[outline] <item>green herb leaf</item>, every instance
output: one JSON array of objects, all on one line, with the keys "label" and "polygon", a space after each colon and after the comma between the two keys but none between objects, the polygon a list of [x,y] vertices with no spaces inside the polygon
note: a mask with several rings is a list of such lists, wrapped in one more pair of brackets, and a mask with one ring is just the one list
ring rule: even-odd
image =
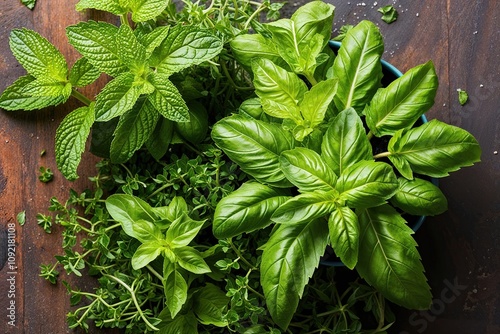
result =
[{"label": "green herb leaf", "polygon": [[129,4],[132,14],[132,20],[135,22],[144,22],[149,20],[153,20],[157,17],[166,9],[170,2],[161,0],[134,0],[129,2]]},{"label": "green herb leaf", "polygon": [[68,71],[67,64],[63,55],[46,39],[36,32],[28,29],[23,28],[11,30],[9,42],[13,54],[26,71],[37,79],[48,78],[58,81],[66,82]]},{"label": "green herb leaf", "polygon": [[190,311],[185,314],[179,314],[172,320],[168,322],[162,327],[159,329],[161,330],[156,333],[161,334],[177,334],[182,333],[199,334],[197,329],[198,325],[198,320],[193,312]]},{"label": "green herb leaf", "polygon": [[192,219],[188,217],[186,213],[183,213],[180,217],[173,221],[171,225],[167,231],[165,240],[170,244],[172,248],[177,248],[181,247],[186,246],[194,239],[203,226],[205,222],[204,220],[198,221]]},{"label": "green herb leaf", "polygon": [[283,61],[278,52],[273,42],[270,40],[259,34],[243,34],[237,36],[230,41],[231,50],[234,56],[238,61],[240,63],[247,67],[251,67],[254,59],[261,58],[267,59],[283,68]]},{"label": "green herb leaf", "polygon": [[264,122],[244,117],[245,116],[235,115],[224,119],[216,123],[212,130],[212,137],[215,142],[231,160],[238,164],[243,171],[261,182],[272,186],[281,187],[287,187],[291,185],[283,173],[279,168],[279,157],[282,152],[293,148],[293,139],[289,132],[284,131],[279,125]]},{"label": "green herb leaf", "polygon": [[160,116],[158,112],[154,108],[151,103],[146,97],[142,99],[139,99],[133,108],[123,114],[120,118],[118,124],[114,133],[114,137],[111,144],[110,153],[111,160],[115,163],[122,163],[130,159],[135,152],[140,149],[152,134]]},{"label": "green herb leaf", "polygon": [[28,95],[24,88],[36,81],[35,77],[29,75],[20,77],[0,95],[0,108],[7,110],[28,110],[41,109],[50,106],[55,106],[65,101],[65,97],[62,95],[36,96]]},{"label": "green herb leaf", "polygon": [[70,97],[72,91],[72,87],[70,83],[58,81],[53,80],[49,78],[50,79],[41,80],[37,79],[26,84],[22,90],[22,93],[36,98],[41,97],[41,98],[54,97],[60,97],[63,103]]},{"label": "green herb leaf", "polygon": [[339,50],[333,66],[333,77],[338,79],[338,88],[334,100],[338,110],[343,110],[351,107],[355,109],[358,114],[361,114],[366,104],[371,100],[377,89],[381,86],[382,70],[380,61],[384,46],[382,37],[378,28],[371,22],[364,20],[348,31]]},{"label": "green herb leaf", "polygon": [[222,51],[223,45],[222,41],[211,32],[207,30],[194,26],[177,25],[171,28],[167,37],[155,51],[153,54],[153,61],[152,66],[160,73],[168,76],[191,66],[200,64],[215,57]]},{"label": "green herb leaf", "polygon": [[383,21],[389,24],[397,20],[398,16],[398,13],[396,9],[391,5],[387,5],[376,10],[382,14],[383,14],[381,18]]},{"label": "green herb leaf", "polygon": [[414,215],[427,215],[431,216],[441,214],[447,210],[447,199],[438,187],[429,181],[417,178],[410,180],[403,178],[398,178],[399,187],[397,191],[390,201],[394,206],[404,210],[404,212]]},{"label": "green herb leaf", "polygon": [[353,25],[345,24],[347,25],[342,25],[339,30],[339,34],[332,39],[335,41],[342,41],[345,37],[348,31],[354,27]]},{"label": "green herb leaf", "polygon": [[149,58],[156,48],[161,45],[161,44],[165,39],[168,35],[170,26],[159,26],[150,32],[144,35],[138,37],[139,42],[146,47],[146,57]]},{"label": "green herb leaf", "polygon": [[133,256],[131,260],[132,267],[137,270],[147,265],[158,257],[162,251],[162,246],[159,242],[155,241],[151,241],[140,245],[137,249]]},{"label": "green herb leaf", "polygon": [[38,177],[41,182],[46,183],[51,182],[54,176],[54,175],[51,169],[50,168],[46,168],[42,166],[42,167],[39,168],[39,175]]},{"label": "green herb leaf", "polygon": [[148,69],[147,66],[146,50],[145,46],[140,43],[135,36],[132,30],[129,26],[125,25],[121,25],[117,33],[116,38],[116,42],[118,55],[122,63],[128,67],[132,73],[140,77]]},{"label": "green herb leaf", "polygon": [[143,243],[154,242],[159,243],[164,240],[163,234],[158,226],[153,222],[147,220],[141,219],[136,219],[132,225],[133,237],[142,242]]},{"label": "green herb leaf", "polygon": [[276,65],[269,60],[265,59],[258,59],[252,63],[252,68],[254,75],[254,84],[256,94],[260,97],[263,108],[268,115],[284,119],[292,119],[297,124],[301,123],[302,117],[298,104],[298,102],[302,101],[307,90],[305,83],[295,74],[287,71]]},{"label": "green herb leaf", "polygon": [[153,223],[157,220],[157,217],[148,203],[137,197],[125,194],[112,194],[105,200],[106,208],[113,219],[120,223],[125,233],[130,236],[136,238],[136,234],[132,228],[136,221],[143,220]]},{"label": "green herb leaf", "polygon": [[382,88],[377,91],[369,105],[366,106],[365,111],[367,125],[373,134],[378,137],[385,135],[392,135],[398,130],[405,128],[410,128],[419,118],[423,114],[433,105],[438,86],[438,81],[434,66],[432,62],[431,62],[412,68],[401,77],[392,82],[387,88]]},{"label": "green herb leaf", "polygon": [[293,149],[283,152],[280,157],[280,167],[283,172],[289,181],[297,187],[300,192],[312,192],[316,190],[327,191],[332,191],[337,180],[337,176],[321,157],[319,154],[312,150],[300,147],[297,147]]},{"label": "green herb leaf", "polygon": [[77,11],[82,11],[86,9],[94,9],[102,11],[106,11],[111,13],[117,15],[125,14],[127,12],[127,8],[122,5],[126,1],[114,0],[80,0],[75,7]]},{"label": "green herb leaf", "polygon": [[16,219],[20,226],[23,226],[25,224],[26,220],[26,211],[24,210],[17,214]]},{"label": "green herb leaf", "polygon": [[305,124],[311,129],[316,127],[322,123],[325,117],[328,108],[337,90],[337,81],[334,79],[330,79],[321,81],[312,87],[309,91],[304,94],[304,98],[299,104],[301,113],[305,121]]},{"label": "green herb leaf", "polygon": [[126,71],[125,65],[121,62],[116,41],[116,36],[118,32],[118,27],[108,23],[102,22],[89,21],[87,22],[81,22],[76,25],[73,25],[66,28],[66,33],[70,43],[84,56],[86,57],[91,64],[99,70],[112,76],[116,76]]},{"label": "green herb leaf", "polygon": [[321,145],[321,156],[333,170],[337,175],[341,174],[349,167],[363,160],[373,160],[371,145],[366,135],[364,126],[361,119],[352,107],[343,111],[336,116],[329,126],[323,138]]},{"label": "green herb leaf", "polygon": [[115,117],[120,116],[133,107],[140,95],[140,87],[135,84],[135,78],[133,74],[128,72],[120,75],[107,84],[96,97],[96,121],[103,122],[107,121]]},{"label": "green herb leaf", "polygon": [[221,199],[216,208],[212,227],[214,235],[219,239],[234,237],[242,233],[246,233],[266,227],[271,223],[270,218],[276,209],[289,198],[278,191],[265,185],[255,182],[248,182],[243,184],[240,188],[232,192],[225,197]]},{"label": "green herb leaf", "polygon": [[68,180],[74,180],[78,178],[77,169],[86,146],[86,142],[89,135],[91,127],[94,121],[94,103],[87,107],[82,107],[75,110],[67,115],[60,124],[56,132],[55,141],[55,150],[57,167]]},{"label": "green herb leaf", "polygon": [[272,216],[271,219],[278,224],[293,225],[308,221],[328,215],[336,209],[336,201],[338,198],[338,192],[334,190],[327,192],[319,191],[301,194],[288,200],[278,208]]},{"label": "green herb leaf", "polygon": [[173,131],[174,124],[173,122],[163,117],[160,117],[153,132],[149,137],[145,144],[146,144],[147,149],[154,158],[159,161],[167,152],[172,139],[173,134],[174,130]]},{"label": "green herb leaf", "polygon": [[101,74],[99,70],[90,63],[87,58],[83,57],[78,59],[72,67],[69,76],[69,80],[72,85],[76,87],[83,87],[92,83],[99,78],[100,74]]},{"label": "green herb leaf", "polygon": [[164,277],[163,282],[165,295],[166,299],[166,303],[169,310],[172,318],[175,318],[185,303],[187,299],[187,293],[188,287],[186,281],[180,272],[175,269],[175,264],[169,262],[166,258],[164,261]]},{"label": "green herb leaf", "polygon": [[174,253],[177,257],[177,262],[181,267],[190,272],[196,274],[203,274],[211,272],[209,267],[204,260],[199,252],[192,247],[184,246],[180,247],[174,248]]},{"label": "green herb leaf", "polygon": [[459,88],[458,90],[457,88],[459,102],[462,106],[466,104],[468,100],[468,93],[466,91]]},{"label": "green herb leaf", "polygon": [[311,220],[313,221],[289,225],[281,225],[271,236],[262,255],[261,272],[261,283],[266,299],[267,307],[275,323],[283,329],[287,328],[297,307],[299,300],[302,296],[305,286],[319,263],[319,259],[323,255],[327,242],[328,237],[327,224],[321,220]]},{"label": "green herb leaf", "polygon": [[353,269],[358,261],[359,241],[360,228],[359,227],[358,218],[354,212],[348,207],[344,206],[345,207],[338,207],[337,210],[333,211],[328,220],[329,234],[331,244],[336,254],[349,269]]},{"label": "green herb leaf", "polygon": [[365,161],[361,161],[356,164],[346,169],[340,176],[337,182],[336,187],[342,201],[346,200],[346,206],[353,208],[363,208],[377,206],[385,203],[387,199],[393,196],[398,188],[398,182],[392,168],[389,164],[381,162]]},{"label": "green herb leaf", "polygon": [[368,283],[376,288],[389,300],[397,304],[410,309],[426,309],[431,305],[432,295],[424,274],[424,269],[420,261],[420,256],[416,248],[417,244],[411,236],[413,232],[407,225],[405,220],[401,217],[397,211],[388,205],[384,205],[357,212],[361,229],[360,240],[359,259],[356,268],[359,273]]},{"label": "green herb leaf", "polygon": [[37,0],[21,0],[21,3],[27,7],[29,9],[33,9],[35,7],[36,1]]},{"label": "green herb leaf", "polygon": [[215,285],[208,283],[196,292],[193,297],[193,310],[201,323],[205,325],[214,325],[218,327],[227,327],[228,321],[223,316],[228,306],[230,300],[222,290]]},{"label": "green herb leaf", "polygon": [[413,172],[434,177],[443,177],[449,175],[448,173],[473,164],[480,161],[481,149],[477,141],[470,133],[463,129],[436,120],[433,120],[420,126],[409,130],[398,135],[398,133],[389,141],[388,148],[390,153],[389,158],[392,162],[395,157],[406,160],[411,167]]},{"label": "green herb leaf", "polygon": [[160,114],[166,118],[178,122],[185,122],[189,121],[189,110],[186,104],[178,90],[166,75],[158,73],[151,73],[148,78],[148,80],[155,89],[153,93],[149,97],[150,101]]}]

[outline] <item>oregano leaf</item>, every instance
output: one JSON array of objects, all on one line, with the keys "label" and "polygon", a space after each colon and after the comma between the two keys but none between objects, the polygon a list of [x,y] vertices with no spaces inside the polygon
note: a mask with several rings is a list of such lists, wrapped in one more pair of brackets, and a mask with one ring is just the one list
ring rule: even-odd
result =
[{"label": "oregano leaf", "polygon": [[77,169],[81,159],[82,153],[84,152],[87,139],[89,135],[91,127],[94,121],[94,104],[90,104],[92,105],[79,108],[73,111],[66,116],[60,124],[56,132],[55,141],[55,145],[56,161],[58,168],[65,177],[69,180],[74,180],[78,178]]}]

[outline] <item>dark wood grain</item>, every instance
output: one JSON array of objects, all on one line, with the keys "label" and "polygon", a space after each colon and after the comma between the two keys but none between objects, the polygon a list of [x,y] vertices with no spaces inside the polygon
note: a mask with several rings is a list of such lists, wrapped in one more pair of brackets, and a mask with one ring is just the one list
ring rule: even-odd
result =
[{"label": "dark wood grain", "polygon": [[[464,128],[476,136],[483,149],[482,163],[457,172],[439,182],[449,201],[449,211],[437,217],[429,217],[416,235],[435,301],[430,311],[418,312],[396,308],[397,321],[390,333],[500,333],[500,172],[500,146],[500,7],[496,0],[474,1],[459,0],[437,1],[391,1],[399,11],[399,19],[390,25],[383,22],[376,10],[382,3],[367,2],[330,0],[336,7],[335,30],[344,24],[354,24],[366,18],[379,24],[386,43],[385,59],[403,71],[429,60],[434,62],[441,81],[435,105],[427,115]],[[55,169],[53,146],[55,129],[64,115],[80,105],[72,100],[65,105],[36,112],[0,112],[0,228],[6,228],[20,210],[26,210],[28,222],[22,227],[16,223],[16,328],[7,327],[6,311],[9,271],[7,266],[0,270],[0,333],[69,333],[64,319],[70,304],[62,285],[52,286],[38,277],[39,263],[48,262],[59,249],[58,230],[48,236],[36,225],[35,214],[46,209],[50,196],[65,196],[70,186],[81,190],[88,185],[85,176],[74,183],[65,182],[58,172],[53,183],[43,184],[37,180],[37,169],[42,165]],[[96,12],[76,13],[73,8],[77,1],[39,1],[33,13],[16,1],[0,0],[0,87],[1,91],[24,72],[7,48],[10,29],[21,27],[35,29],[55,44],[72,63],[78,55],[68,44],[64,32],[65,27],[83,19],[112,19]],[[81,175],[92,175],[96,159],[86,154],[80,170]],[[456,88],[466,89],[471,97],[467,105],[459,106]],[[85,93],[94,95],[104,79]],[[301,2],[288,4],[286,14],[290,13]],[[47,150],[47,155],[40,157],[41,150]]]}]

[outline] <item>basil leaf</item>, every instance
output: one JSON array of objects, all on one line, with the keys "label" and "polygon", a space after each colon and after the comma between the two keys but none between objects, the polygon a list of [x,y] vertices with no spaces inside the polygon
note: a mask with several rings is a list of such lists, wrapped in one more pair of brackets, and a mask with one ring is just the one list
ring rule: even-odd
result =
[{"label": "basil leaf", "polygon": [[352,107],[343,111],[336,116],[329,126],[323,138],[321,146],[321,156],[333,170],[338,175],[342,174],[345,169],[363,160],[373,160],[371,145],[366,135],[362,120]]},{"label": "basil leaf", "polygon": [[9,44],[13,54],[18,61],[26,70],[30,74],[38,79],[47,78],[51,78],[58,81],[66,82],[68,71],[66,60],[59,50],[37,32],[24,28],[21,29],[13,29],[10,34]]},{"label": "basil leaf", "polygon": [[291,186],[283,173],[279,168],[279,157],[282,152],[293,148],[293,139],[289,132],[284,131],[279,125],[268,123],[238,115],[234,115],[223,119],[215,124],[212,130],[212,137],[214,141],[232,161],[239,165],[244,172],[252,176],[257,180],[268,185],[278,187],[287,187]]},{"label": "basil leaf", "polygon": [[323,254],[328,240],[327,224],[322,220],[311,220],[313,221],[290,225],[282,225],[274,231],[266,245],[262,255],[261,272],[261,283],[266,299],[267,307],[275,323],[283,329],[287,328],[297,307],[305,286],[319,263],[319,259]]},{"label": "basil leaf", "polygon": [[104,122],[121,115],[133,108],[140,95],[140,87],[134,84],[135,77],[132,73],[127,72],[120,75],[106,84],[106,85],[96,97],[96,121]]},{"label": "basil leaf", "polygon": [[5,90],[0,97],[0,108],[7,110],[27,110],[41,109],[50,106],[54,106],[62,103],[65,99],[64,95],[52,96],[44,96],[42,97],[38,96],[34,97],[26,93],[24,89],[25,87],[36,80],[36,78],[30,75],[26,75],[19,78],[11,85],[7,88]]},{"label": "basil leaf", "polygon": [[264,228],[271,223],[270,217],[278,207],[286,201],[289,197],[284,195],[279,191],[262,184],[255,182],[246,182],[239,188],[220,200],[215,210],[212,228],[214,236],[220,239],[234,237],[243,233],[247,233]]},{"label": "basil leaf", "polygon": [[155,241],[151,241],[153,242],[148,242],[140,245],[137,249],[132,257],[131,262],[133,269],[137,270],[145,266],[157,258],[160,254],[162,250],[161,244]]},{"label": "basil leaf", "polygon": [[447,199],[438,187],[429,181],[417,178],[410,180],[403,178],[398,178],[399,187],[397,191],[390,201],[394,206],[401,209],[408,214],[417,215],[427,215],[431,216],[441,214],[447,210]]},{"label": "basil leaf", "polygon": [[111,144],[110,153],[110,158],[113,163],[122,163],[130,159],[135,152],[140,149],[153,132],[160,115],[154,108],[149,100],[145,98],[142,98],[135,104],[133,108],[123,114],[120,118],[118,124],[114,133],[114,137]]},{"label": "basil leaf", "polygon": [[439,121],[435,119],[416,128],[411,129],[401,135],[397,133],[389,142],[388,149],[390,153],[389,158],[392,161],[396,157],[406,160],[411,167],[413,172],[434,177],[442,177],[447,176],[449,172],[455,171],[463,167],[472,165],[476,162],[480,161],[481,149],[477,141],[470,133],[465,130]]},{"label": "basil leaf", "polygon": [[280,167],[288,180],[298,188],[300,192],[312,192],[316,190],[327,191],[333,190],[337,179],[337,177],[331,168],[324,161],[319,154],[312,150],[300,147],[296,147],[291,150],[285,151],[280,155]]},{"label": "basil leaf", "polygon": [[75,62],[70,71],[69,76],[69,80],[72,85],[76,87],[83,87],[92,83],[99,78],[100,74],[101,74],[99,70],[90,63],[87,58],[83,57]]},{"label": "basil leaf", "polygon": [[178,25],[170,29],[168,36],[152,54],[154,60],[152,66],[160,73],[168,76],[191,66],[200,64],[215,57],[222,51],[223,43],[218,37],[208,30],[193,26]]},{"label": "basil leaf", "polygon": [[174,220],[167,231],[165,240],[170,244],[171,248],[175,249],[176,248],[186,246],[194,239],[203,226],[206,220],[201,221],[197,221],[192,219],[188,217],[185,211],[182,215]]},{"label": "basil leaf", "polygon": [[255,93],[260,97],[264,112],[271,116],[284,119],[292,119],[297,124],[301,123],[302,117],[298,104],[298,102],[303,100],[304,96],[307,91],[307,85],[295,74],[287,71],[276,65],[272,61],[265,59],[257,59],[252,64],[252,70],[254,74],[254,79]]},{"label": "basil leaf", "polygon": [[76,25],[66,27],[66,34],[69,40],[70,44],[74,46],[81,54],[85,56],[92,65],[101,71],[113,76],[117,76],[125,71],[126,68],[120,59],[116,38],[118,32],[118,28],[111,24],[103,22],[88,21],[86,22],[81,22]]},{"label": "basil leaf", "polygon": [[316,58],[323,48],[330,37],[332,26],[335,6],[318,1],[313,1],[302,6],[292,15],[290,19],[282,19],[266,24],[267,28],[271,31],[273,38],[275,44],[281,57],[288,63],[292,70],[296,73],[313,74],[316,66]]},{"label": "basil leaf", "polygon": [[340,176],[335,187],[340,194],[339,199],[346,202],[346,206],[353,208],[374,207],[385,203],[398,189],[398,182],[392,168],[389,164],[381,162],[365,161],[361,161],[345,170]]},{"label": "basil leaf", "polygon": [[[143,243],[154,242],[158,242],[156,243],[162,242],[164,238],[162,233],[159,227],[153,222],[143,219],[136,219],[132,225],[132,228],[134,236],[133,237]],[[150,209],[153,211],[153,208]]]},{"label": "basil leaf", "polygon": [[309,91],[305,93],[303,99],[299,105],[301,113],[309,128],[315,128],[323,122],[328,108],[337,90],[337,81],[334,79],[329,79],[320,82],[312,87]]},{"label": "basil leaf", "polygon": [[94,105],[93,103],[88,107],[81,107],[68,114],[61,122],[56,131],[55,142],[55,147],[56,161],[58,168],[65,177],[69,180],[74,180],[78,178],[77,169],[84,151],[87,139],[90,133],[90,130],[94,121]]},{"label": "basil leaf", "polygon": [[[200,322],[205,325],[213,325],[219,327],[226,327],[228,323],[224,316],[231,298],[226,296],[225,292],[223,291],[215,285],[208,283],[193,295],[193,310]],[[182,333],[188,333],[187,331]]]},{"label": "basil leaf", "polygon": [[379,137],[385,135],[393,135],[397,130],[405,128],[411,128],[416,121],[433,105],[438,86],[438,81],[434,66],[432,62],[427,63],[411,69],[401,77],[392,82],[387,88],[382,88],[377,91],[370,103],[365,109],[366,121],[369,128],[374,135]]},{"label": "basil leaf", "polygon": [[416,248],[417,244],[411,236],[413,232],[396,210],[388,205],[362,210],[358,215],[361,232],[359,241],[360,245],[358,263],[356,268],[361,277],[378,290],[389,300],[401,306],[411,309],[426,309],[431,305],[432,296],[424,274],[424,269],[420,261],[420,256]]},{"label": "basil leaf", "polygon": [[164,277],[163,281],[164,289],[166,300],[166,304],[170,312],[171,317],[175,318],[185,303],[187,299],[188,286],[186,281],[180,272],[176,268],[176,264],[170,262],[166,258],[164,261]]},{"label": "basil leaf", "polygon": [[159,73],[152,73],[148,76],[148,80],[155,90],[149,97],[150,101],[160,114],[166,118],[178,122],[185,122],[189,121],[189,110],[180,93],[173,83],[169,80],[167,76]]},{"label": "basil leaf", "polygon": [[244,66],[251,67],[253,59],[262,58],[267,59],[274,63],[283,67],[281,63],[283,62],[274,44],[271,40],[266,38],[259,34],[243,34],[237,36],[230,41],[231,50],[236,60]]},{"label": "basil leaf", "polygon": [[335,104],[338,110],[343,110],[351,107],[355,109],[358,114],[361,114],[365,106],[372,98],[376,91],[381,85],[380,81],[382,77],[381,58],[384,47],[382,37],[378,28],[371,22],[364,20],[347,32],[334,63],[333,70],[333,77],[339,81],[337,93],[334,98]]},{"label": "basil leaf", "polygon": [[160,117],[153,132],[149,137],[145,144],[150,154],[158,161],[167,153],[170,144],[172,139],[174,123],[171,121],[163,117]]},{"label": "basil leaf", "polygon": [[181,267],[190,272],[196,274],[203,274],[211,272],[209,267],[204,260],[199,252],[192,247],[183,246],[185,247],[178,247],[173,249],[174,253],[177,257],[177,262]]},{"label": "basil leaf", "polygon": [[350,208],[345,206],[343,207],[338,207],[337,210],[333,211],[328,220],[329,233],[330,241],[335,253],[348,268],[352,269],[355,267],[358,260],[359,242],[359,238],[360,230],[357,216]]},{"label": "basil leaf", "polygon": [[336,209],[336,201],[338,198],[338,192],[334,190],[328,192],[318,191],[310,193],[306,193],[298,195],[290,199],[280,206],[274,213],[271,218],[275,223],[290,225],[297,224],[308,221],[328,215]]},{"label": "basil leaf", "polygon": [[150,205],[146,202],[137,197],[126,194],[113,194],[108,197],[105,202],[106,208],[113,219],[119,223],[120,223],[125,233],[131,237],[136,238],[136,235],[133,229],[135,222],[139,220],[144,220],[153,223],[157,220],[157,216],[153,211]]},{"label": "basil leaf", "polygon": [[197,330],[199,319],[197,319],[193,312],[190,311],[185,314],[179,314],[172,320],[168,322],[163,326],[160,329],[156,334],[176,334],[183,333],[198,334],[198,328]]}]

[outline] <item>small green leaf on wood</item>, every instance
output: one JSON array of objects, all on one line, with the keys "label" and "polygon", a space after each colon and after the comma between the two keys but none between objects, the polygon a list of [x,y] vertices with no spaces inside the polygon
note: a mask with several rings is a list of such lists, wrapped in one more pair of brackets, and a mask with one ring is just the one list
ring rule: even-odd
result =
[{"label": "small green leaf on wood", "polygon": [[391,5],[387,5],[378,9],[377,11],[381,13],[382,15],[381,19],[385,22],[389,24],[397,20],[398,16],[398,13],[396,9]]},{"label": "small green leaf on wood", "polygon": [[459,88],[458,90],[457,88],[459,102],[462,106],[466,104],[468,100],[468,93],[466,91]]}]

